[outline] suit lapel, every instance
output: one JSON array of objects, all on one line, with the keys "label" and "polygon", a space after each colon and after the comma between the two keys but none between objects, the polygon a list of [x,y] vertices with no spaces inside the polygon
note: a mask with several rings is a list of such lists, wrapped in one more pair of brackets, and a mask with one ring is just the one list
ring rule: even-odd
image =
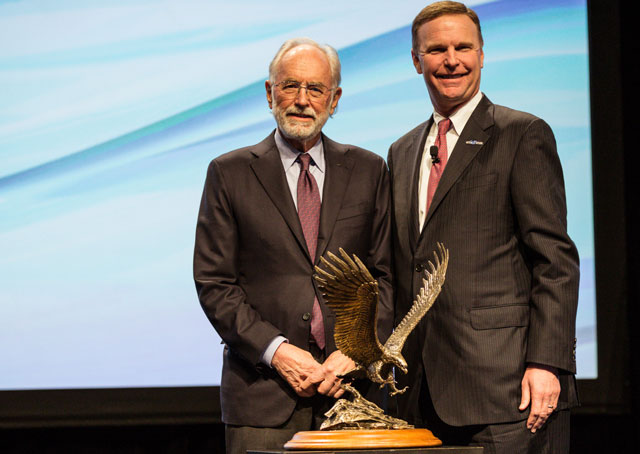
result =
[{"label": "suit lapel", "polygon": [[[481,101],[472,114],[463,130],[449,159],[435,193],[425,220],[425,225],[427,224],[448,192],[460,177],[464,170],[486,144],[490,136],[486,130],[493,125],[493,106],[487,98],[483,96]],[[478,141],[483,144],[477,144]]]},{"label": "suit lapel", "polygon": [[411,194],[410,198],[411,202],[410,230],[411,249],[415,250],[416,245],[420,235],[419,198],[419,191],[420,169],[425,143],[433,123],[433,115],[428,121],[424,123],[424,128],[422,128],[421,134],[415,134],[414,143],[409,147],[412,151],[412,155],[408,157],[407,164],[412,164],[413,174],[410,179],[405,180],[411,182]]},{"label": "suit lapel", "polygon": [[354,164],[353,160],[348,157],[348,147],[337,143],[322,135],[325,160],[325,169],[326,173],[324,183],[316,257],[315,262],[323,255],[331,237],[340,208],[344,197]]},{"label": "suit lapel", "polygon": [[392,171],[394,221],[398,232],[398,238],[404,248],[414,251],[419,235],[418,194],[418,186],[422,151],[432,120],[430,120],[417,126],[403,141],[402,145],[398,145],[393,154]]},{"label": "suit lapel", "polygon": [[273,132],[269,137],[254,147],[251,151],[257,159],[252,160],[251,166],[256,176],[267,193],[273,203],[277,208],[297,241],[304,252],[309,258],[309,255],[299,219],[286,178],[280,156],[275,143]]}]

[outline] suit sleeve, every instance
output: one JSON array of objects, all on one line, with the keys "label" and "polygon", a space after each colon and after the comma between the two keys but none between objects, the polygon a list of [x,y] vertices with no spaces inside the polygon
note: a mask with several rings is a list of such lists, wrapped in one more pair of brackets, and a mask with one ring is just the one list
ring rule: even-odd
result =
[{"label": "suit sleeve", "polygon": [[530,315],[526,361],[549,365],[575,374],[575,323],[578,299],[579,261],[577,249],[567,233],[565,190],[561,165],[557,154],[554,136],[549,126],[543,120],[535,119],[528,125],[520,141],[514,160],[510,183],[513,207],[524,255],[531,272]]},{"label": "suit sleeve", "polygon": [[394,311],[392,286],[391,251],[391,224],[389,172],[385,163],[382,159],[376,195],[376,201],[371,232],[368,269],[372,270],[372,275],[377,279],[379,288],[378,323],[378,336],[383,344],[392,332],[393,327]]},{"label": "suit sleeve", "polygon": [[246,296],[240,284],[237,266],[239,244],[238,233],[234,208],[223,172],[217,162],[213,161],[209,167],[203,193],[197,222],[194,258],[194,277],[197,291],[201,305],[210,321],[222,339],[228,347],[255,365],[259,364],[262,353],[273,339],[283,333],[261,317],[257,311],[246,302]]}]

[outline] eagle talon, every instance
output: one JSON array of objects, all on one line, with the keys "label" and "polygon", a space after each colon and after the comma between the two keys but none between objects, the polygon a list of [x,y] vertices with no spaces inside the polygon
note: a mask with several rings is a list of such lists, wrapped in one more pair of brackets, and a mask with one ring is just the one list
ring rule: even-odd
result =
[{"label": "eagle talon", "polygon": [[390,396],[394,396],[398,394],[403,394],[408,388],[408,386],[406,386],[400,390],[396,388],[395,383],[390,386],[391,388]]}]

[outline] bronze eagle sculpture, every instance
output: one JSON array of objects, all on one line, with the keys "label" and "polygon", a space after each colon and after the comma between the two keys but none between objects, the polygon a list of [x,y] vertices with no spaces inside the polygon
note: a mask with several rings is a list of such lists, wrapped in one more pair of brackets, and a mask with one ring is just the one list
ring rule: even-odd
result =
[{"label": "bronze eagle sculpture", "polygon": [[407,364],[401,352],[407,337],[431,307],[441,290],[444,281],[450,253],[441,243],[437,243],[440,256],[434,251],[435,265],[429,261],[422,287],[411,308],[393,332],[383,346],[380,342],[377,333],[378,284],[358,257],[354,254],[352,260],[344,250],[339,249],[342,259],[329,252],[328,256],[332,263],[321,257],[321,263],[334,274],[317,267],[315,278],[328,306],[334,311],[336,317],[334,338],[338,349],[355,362],[356,368],[344,374],[343,377],[356,378],[365,376],[382,387],[386,384],[390,385],[391,395],[405,392],[407,388],[397,389],[393,373],[393,365],[407,374]]}]

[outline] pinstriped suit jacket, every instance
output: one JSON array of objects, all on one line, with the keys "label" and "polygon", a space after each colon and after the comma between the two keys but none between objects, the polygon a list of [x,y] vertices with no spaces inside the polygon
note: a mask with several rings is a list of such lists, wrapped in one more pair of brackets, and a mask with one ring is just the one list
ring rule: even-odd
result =
[{"label": "pinstriped suit jacket", "polygon": [[520,384],[528,361],[557,367],[562,370],[560,408],[577,404],[575,385],[575,322],[578,296],[579,262],[577,251],[567,233],[565,195],[562,171],[551,129],[544,121],[531,115],[492,104],[484,95],[461,134],[448,162],[428,212],[422,233],[418,224],[417,190],[420,158],[432,119],[420,125],[390,146],[388,160],[392,183],[392,212],[394,259],[396,278],[396,323],[407,312],[421,284],[422,270],[436,248],[436,242],[443,242],[450,251],[450,260],[443,290],[429,313],[408,339],[404,349],[411,369],[406,377],[399,373],[398,380],[411,387],[399,400],[400,415],[415,422],[421,380],[426,378],[436,412],[443,421],[454,426],[518,421],[529,416],[518,411],[521,394]]},{"label": "pinstriped suit jacket", "polygon": [[389,176],[384,160],[371,152],[354,146],[336,143],[323,135],[326,169],[316,259],[310,257],[274,138],[273,133],[258,144],[230,152],[213,160],[209,167],[197,223],[194,259],[194,275],[200,302],[206,314],[225,344],[221,385],[222,420],[228,424],[261,427],[275,427],[287,421],[296,406],[298,396],[276,371],[261,364],[260,358],[265,349],[277,335],[283,335],[294,345],[309,351],[310,314],[312,310],[314,295],[318,296],[323,311],[328,355],[336,349],[333,337],[334,316],[325,306],[312,278],[319,257],[329,251],[337,254],[339,246],[360,257],[378,280],[380,293],[379,329],[388,336],[392,325],[389,193]]}]

